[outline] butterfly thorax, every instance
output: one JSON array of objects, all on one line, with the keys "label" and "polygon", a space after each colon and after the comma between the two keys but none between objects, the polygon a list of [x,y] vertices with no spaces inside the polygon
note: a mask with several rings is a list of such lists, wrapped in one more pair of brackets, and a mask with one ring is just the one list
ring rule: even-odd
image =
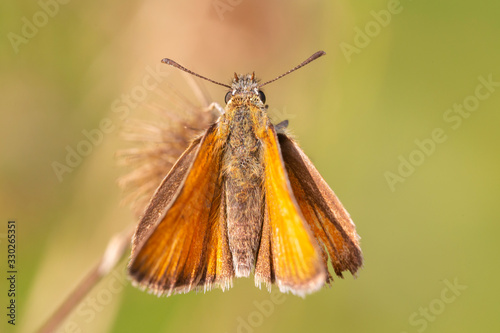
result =
[{"label": "butterfly thorax", "polygon": [[266,124],[268,120],[264,105],[260,100],[256,89],[257,84],[249,74],[245,76],[235,77],[233,84],[233,95],[227,106],[224,114],[221,118],[221,127],[228,131],[228,138],[223,159],[223,170],[227,225],[229,238],[229,245],[232,256],[236,276],[248,276],[253,268],[259,245],[263,219],[263,192],[262,185],[264,177],[262,146],[257,133],[258,128]]}]

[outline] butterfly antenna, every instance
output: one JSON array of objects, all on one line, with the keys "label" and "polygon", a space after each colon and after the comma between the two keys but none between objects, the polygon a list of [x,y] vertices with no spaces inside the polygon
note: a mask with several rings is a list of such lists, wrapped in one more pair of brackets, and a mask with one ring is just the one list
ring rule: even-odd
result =
[{"label": "butterfly antenna", "polygon": [[231,86],[213,80],[198,74],[182,66],[176,62],[170,59],[166,58],[162,59],[161,62],[165,64],[170,65],[186,72],[193,75],[208,81],[225,87],[231,89]]},{"label": "butterfly antenna", "polygon": [[326,52],[322,51],[318,51],[311,56],[300,64],[292,69],[281,75],[275,78],[260,85],[258,86],[261,87],[277,80],[291,73],[304,66],[322,56],[326,54]]}]

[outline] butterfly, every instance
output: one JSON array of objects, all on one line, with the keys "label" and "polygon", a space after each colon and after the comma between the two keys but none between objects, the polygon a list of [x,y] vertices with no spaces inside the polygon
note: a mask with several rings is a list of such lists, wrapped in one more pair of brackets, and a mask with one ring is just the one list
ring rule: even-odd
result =
[{"label": "butterfly", "polygon": [[322,56],[326,52],[318,51],[296,67],[272,80],[260,84],[253,74],[235,75],[230,86],[197,74],[169,59],[163,59],[162,62],[229,89],[225,97],[226,107],[212,104],[220,113],[220,117],[193,140],[160,184],[146,208],[133,237],[131,258],[128,268],[130,276],[136,285],[158,295],[169,295],[197,290],[207,291],[215,287],[225,290],[231,287],[234,277],[248,277],[253,272],[256,286],[264,285],[269,289],[275,283],[281,292],[289,292],[302,297],[319,289],[332,281],[329,264],[340,278],[345,270],[354,275],[362,265],[363,259],[355,226],[346,210],[307,156],[287,133],[287,120],[273,126],[267,112],[266,98],[261,88]]}]

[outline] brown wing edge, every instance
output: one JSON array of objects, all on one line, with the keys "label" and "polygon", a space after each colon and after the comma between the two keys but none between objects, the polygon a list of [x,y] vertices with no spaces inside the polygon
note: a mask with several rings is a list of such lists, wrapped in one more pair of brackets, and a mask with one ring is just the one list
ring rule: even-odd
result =
[{"label": "brown wing edge", "polygon": [[[363,259],[359,243],[359,237],[350,216],[337,197],[308,158],[292,139],[288,138],[286,134],[279,132],[278,137],[283,157],[292,187],[295,196],[306,220],[310,226],[316,238],[321,244],[326,267],[328,270],[325,248],[327,250],[335,272],[339,277],[343,277],[342,272],[348,270],[355,278],[357,270],[362,267]],[[331,276],[327,281],[330,282]]]},{"label": "brown wing edge", "polygon": [[254,274],[255,285],[260,289],[262,282],[270,293],[272,284],[276,282],[276,278],[274,272],[272,255],[271,242],[271,233],[269,217],[269,213],[267,205],[264,199],[263,212],[263,222],[260,243],[255,267]]},{"label": "brown wing edge", "polygon": [[[187,218],[183,215],[184,225],[176,227],[172,221],[165,226],[159,234],[155,233],[162,221],[166,219],[171,208],[176,207],[174,212],[184,211],[175,204],[181,194],[195,163],[204,164],[206,156],[214,145],[216,124],[213,124],[202,137],[195,140],[179,159],[155,193],[137,229],[133,242],[133,248],[129,268],[129,273],[135,285],[142,289],[158,295],[169,295],[194,291],[209,290],[213,287],[219,287],[224,290],[232,286],[232,259],[228,247],[225,217],[225,211],[221,198],[223,194],[220,177],[215,185],[211,187],[211,191],[208,196],[213,195],[213,200],[209,206],[199,205],[210,209],[204,211],[205,220],[186,225]],[[156,238],[145,252],[149,252],[151,247],[160,244],[163,248],[159,251],[153,250],[156,257],[141,253],[146,243],[152,238]],[[219,170],[221,164],[217,161],[215,168]],[[178,235],[190,236],[179,240]],[[184,250],[177,248],[176,245],[184,245]],[[144,263],[150,265],[143,268]],[[173,258],[178,261],[173,262]],[[163,261],[167,262],[166,266]]]}]

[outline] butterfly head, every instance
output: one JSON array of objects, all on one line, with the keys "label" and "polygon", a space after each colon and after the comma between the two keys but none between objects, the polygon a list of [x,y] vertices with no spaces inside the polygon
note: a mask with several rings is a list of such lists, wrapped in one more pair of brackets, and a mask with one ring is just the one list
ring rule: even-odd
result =
[{"label": "butterfly head", "polygon": [[266,99],[264,94],[259,88],[260,86],[257,79],[255,77],[255,73],[249,74],[239,75],[235,73],[231,86],[231,90],[226,93],[225,100],[226,104],[233,103],[239,103],[247,101],[258,105],[262,104],[263,107]]}]

